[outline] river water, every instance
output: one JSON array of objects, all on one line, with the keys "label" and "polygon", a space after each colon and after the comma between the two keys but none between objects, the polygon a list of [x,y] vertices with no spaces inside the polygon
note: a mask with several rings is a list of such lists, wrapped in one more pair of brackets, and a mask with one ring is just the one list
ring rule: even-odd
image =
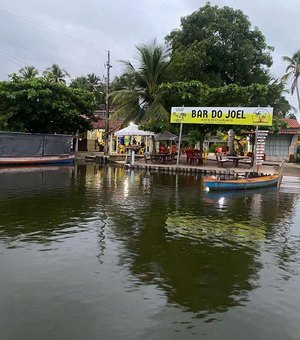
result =
[{"label": "river water", "polygon": [[230,193],[208,193],[202,190],[201,179],[198,175],[181,175],[133,171],[90,164],[73,167],[51,167],[14,170],[0,169],[0,340],[71,339],[231,339],[300,339],[299,311],[300,301],[300,195],[298,191],[269,189]]}]

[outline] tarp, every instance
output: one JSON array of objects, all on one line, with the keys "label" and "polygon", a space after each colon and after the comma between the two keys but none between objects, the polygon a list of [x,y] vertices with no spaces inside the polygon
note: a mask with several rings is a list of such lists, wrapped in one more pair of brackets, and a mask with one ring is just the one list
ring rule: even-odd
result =
[{"label": "tarp", "polygon": [[154,135],[154,139],[158,141],[164,141],[175,140],[178,136],[168,131],[163,131],[160,133],[158,133]]},{"label": "tarp", "polygon": [[0,156],[31,156],[52,155],[69,154],[71,149],[72,141],[72,136],[68,135],[42,134],[20,133],[10,132],[0,132]]},{"label": "tarp", "polygon": [[113,134],[116,136],[149,136],[154,135],[154,133],[149,131],[140,130],[138,129],[138,125],[134,124],[130,124],[129,126],[118,131]]}]

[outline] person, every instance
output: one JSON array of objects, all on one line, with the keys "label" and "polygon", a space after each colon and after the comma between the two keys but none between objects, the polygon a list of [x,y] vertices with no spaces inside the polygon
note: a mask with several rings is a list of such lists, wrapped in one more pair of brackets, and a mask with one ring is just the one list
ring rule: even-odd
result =
[{"label": "person", "polygon": [[135,140],[135,136],[132,141],[132,145],[136,145],[137,143],[136,138]]},{"label": "person", "polygon": [[174,159],[177,154],[177,144],[174,142],[171,147],[171,155],[173,161]]},{"label": "person", "polygon": [[244,156],[244,152],[243,147],[239,140],[237,140],[238,147],[238,151],[237,149],[239,155],[242,156]]},{"label": "person", "polygon": [[168,149],[167,148],[164,144],[160,144],[159,149],[159,153],[164,153],[162,154],[167,153],[168,153]]}]

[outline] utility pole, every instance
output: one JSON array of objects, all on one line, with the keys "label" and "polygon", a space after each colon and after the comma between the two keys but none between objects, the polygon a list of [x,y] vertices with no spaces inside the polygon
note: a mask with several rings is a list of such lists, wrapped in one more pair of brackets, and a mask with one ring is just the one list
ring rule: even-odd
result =
[{"label": "utility pole", "polygon": [[106,86],[106,109],[105,128],[105,144],[104,153],[107,154],[108,154],[109,148],[109,117],[110,119],[109,100],[108,98],[109,94],[110,74],[110,68],[112,67],[110,64],[110,51],[107,51],[107,61],[105,64],[105,68],[107,69]]}]

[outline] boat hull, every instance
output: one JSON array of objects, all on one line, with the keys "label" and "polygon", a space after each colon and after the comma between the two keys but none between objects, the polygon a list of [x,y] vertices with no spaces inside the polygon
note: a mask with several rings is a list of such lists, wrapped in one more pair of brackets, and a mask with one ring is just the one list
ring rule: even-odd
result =
[{"label": "boat hull", "polygon": [[76,155],[51,155],[47,156],[18,156],[20,157],[14,156],[0,156],[0,165],[24,165],[45,164],[70,164],[74,162],[75,156]]},{"label": "boat hull", "polygon": [[252,178],[244,179],[222,180],[215,177],[208,177],[204,178],[204,186],[209,188],[209,190],[238,190],[253,189],[274,186],[278,184],[279,176],[277,175],[269,175],[267,176],[263,176]]}]

